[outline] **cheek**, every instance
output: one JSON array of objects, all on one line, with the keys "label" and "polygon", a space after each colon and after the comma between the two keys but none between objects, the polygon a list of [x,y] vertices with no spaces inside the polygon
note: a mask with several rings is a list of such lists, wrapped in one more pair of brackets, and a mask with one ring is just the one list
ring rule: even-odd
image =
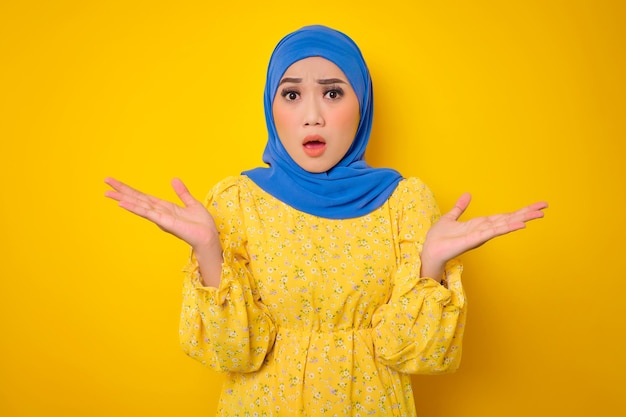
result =
[{"label": "cheek", "polygon": [[356,108],[352,107],[348,107],[340,111],[335,114],[336,118],[335,120],[337,124],[344,127],[344,134],[354,136],[358,127],[360,117],[358,109],[358,105]]},{"label": "cheek", "polygon": [[272,113],[274,121],[275,127],[276,125],[277,130],[280,130],[284,124],[285,118],[285,112],[279,107],[281,106],[274,105],[272,108]]},{"label": "cheek", "polygon": [[287,109],[279,105],[277,106],[273,106],[272,110],[276,132],[279,140],[285,150],[293,157],[294,135],[293,120],[295,119],[293,113]]},{"label": "cheek", "polygon": [[272,111],[274,122],[277,127],[288,127],[292,125],[296,119],[296,114],[295,114],[293,106],[290,106],[279,100],[280,101],[275,101],[272,107]]}]

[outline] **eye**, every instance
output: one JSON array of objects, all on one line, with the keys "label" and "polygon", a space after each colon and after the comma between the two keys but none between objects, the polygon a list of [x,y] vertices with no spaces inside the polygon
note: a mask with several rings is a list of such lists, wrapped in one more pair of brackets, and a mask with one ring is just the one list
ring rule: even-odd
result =
[{"label": "eye", "polygon": [[285,89],[281,91],[281,96],[285,98],[288,101],[293,101],[299,98],[299,92],[291,89]]},{"label": "eye", "polygon": [[340,98],[344,95],[344,93],[342,89],[338,87],[333,87],[325,92],[325,97],[332,100],[336,100]]}]

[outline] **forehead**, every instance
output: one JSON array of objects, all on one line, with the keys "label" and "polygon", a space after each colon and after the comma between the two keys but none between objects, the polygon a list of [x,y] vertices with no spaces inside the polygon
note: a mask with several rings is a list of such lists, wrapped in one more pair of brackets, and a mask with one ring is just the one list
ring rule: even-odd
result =
[{"label": "forehead", "polygon": [[347,77],[339,67],[331,61],[321,57],[308,57],[295,62],[286,69],[282,77],[303,76],[309,74],[321,77],[327,77],[331,76],[335,78],[340,78],[347,79]]}]

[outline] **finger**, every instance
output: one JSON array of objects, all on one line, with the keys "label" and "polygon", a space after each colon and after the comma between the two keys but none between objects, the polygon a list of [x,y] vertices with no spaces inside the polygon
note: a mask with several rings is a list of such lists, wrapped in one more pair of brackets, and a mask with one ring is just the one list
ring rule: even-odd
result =
[{"label": "finger", "polygon": [[477,247],[497,237],[525,228],[526,226],[524,222],[500,222],[496,224],[486,224],[474,232],[473,236],[475,237],[468,239],[473,242],[473,247]]},{"label": "finger", "polygon": [[142,198],[138,198],[132,195],[124,194],[114,190],[109,190],[105,192],[105,197],[110,198],[119,202],[124,202],[127,204],[131,204],[134,206],[138,206],[142,207],[146,209],[151,209],[157,205],[152,202]]},{"label": "finger", "polygon": [[148,218],[150,210],[147,208],[127,200],[120,200],[118,205],[122,208],[134,214],[144,218]]},{"label": "finger", "polygon": [[516,211],[516,213],[539,212],[542,211],[548,207],[548,204],[545,202],[538,202],[522,208]]},{"label": "finger", "polygon": [[488,230],[490,230],[494,237],[509,233],[526,227],[527,222],[544,217],[543,211],[534,211],[532,212],[519,212],[495,215],[484,218],[488,221],[483,222],[482,227],[479,228],[483,233]]},{"label": "finger", "polygon": [[121,183],[113,178],[109,177],[107,177],[104,181],[106,184],[110,186],[113,190],[109,190],[105,191],[105,196],[119,201],[121,196],[118,190],[121,186]]},{"label": "finger", "polygon": [[111,186],[112,188],[120,193],[125,194],[134,195],[140,192],[118,180],[108,177],[109,178],[105,178],[105,183]]},{"label": "finger", "polygon": [[547,208],[547,203],[541,202],[523,208],[515,212],[511,213],[498,214],[485,217],[472,219],[468,223],[473,222],[477,225],[476,232],[476,239],[477,247],[496,237],[504,235],[526,227],[526,222],[543,217],[542,209]]},{"label": "finger", "polygon": [[111,190],[107,190],[106,192],[105,190],[105,197],[113,199],[117,201],[121,201],[122,200],[124,196],[120,193],[116,191]]},{"label": "finger", "polygon": [[524,222],[513,222],[509,223],[505,223],[497,225],[491,228],[486,234],[488,236],[488,240],[525,228],[526,226]]},{"label": "finger", "polygon": [[541,211],[547,208],[548,204],[545,202],[537,202],[522,208],[516,211],[517,212],[524,212]]},{"label": "finger", "polygon": [[106,177],[104,180],[105,183],[113,188],[117,188],[117,184],[119,184],[119,181],[111,177]]},{"label": "finger", "polygon": [[529,215],[525,215],[514,213],[507,214],[493,215],[486,218],[487,222],[484,222],[483,229],[490,229],[497,230],[499,234],[509,233],[509,232],[520,229],[525,228],[525,221],[533,220],[527,216]]},{"label": "finger", "polygon": [[139,198],[112,190],[105,192],[105,196],[118,201],[118,205],[123,208],[142,217],[147,217],[147,213],[151,211],[158,213],[170,213],[175,205],[169,202],[161,200],[155,197],[151,199]]},{"label": "finger", "polygon": [[525,222],[544,217],[543,209],[547,208],[547,203],[539,202],[523,208],[515,212],[508,215],[511,221],[520,221]]},{"label": "finger", "polygon": [[457,220],[465,211],[469,205],[471,198],[471,194],[466,192],[456,201],[455,207],[444,215],[452,220]]},{"label": "finger", "polygon": [[486,217],[486,220],[491,223],[506,222],[518,222],[516,221],[524,222],[544,217],[543,209],[547,208],[548,204],[545,202],[537,202],[513,212],[496,214],[492,215]]},{"label": "finger", "polygon": [[106,177],[108,178],[105,178],[105,183],[112,187],[115,190],[121,193],[127,193],[131,194],[133,193],[137,193],[139,192],[126,184],[120,181],[110,177]]},{"label": "finger", "polygon": [[172,181],[172,186],[177,195],[182,202],[187,206],[193,205],[198,203],[198,200],[193,197],[183,182],[178,178],[174,178]]},{"label": "finger", "polygon": [[[158,204],[161,200],[151,195],[142,192],[122,182],[110,177],[105,179],[105,183],[109,185],[119,194],[115,194],[109,191],[105,193],[105,196],[115,199],[119,201],[127,196],[137,200],[134,202],[144,201],[154,205]],[[124,196],[120,198],[115,198],[114,196],[119,197]]]},{"label": "finger", "polygon": [[132,213],[138,216],[146,219],[154,223],[160,227],[166,227],[171,218],[163,213],[153,209],[152,207],[148,207],[125,200],[119,201],[119,206]]},{"label": "finger", "polygon": [[544,201],[540,201],[542,202],[536,202],[527,207],[532,210],[541,210],[545,209],[549,207],[548,203]]}]

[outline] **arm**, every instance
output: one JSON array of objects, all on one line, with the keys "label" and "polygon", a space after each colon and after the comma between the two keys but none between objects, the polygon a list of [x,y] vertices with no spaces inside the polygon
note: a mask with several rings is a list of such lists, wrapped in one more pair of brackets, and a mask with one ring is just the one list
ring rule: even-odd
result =
[{"label": "arm", "polygon": [[[372,320],[374,347],[378,361],[400,372],[429,374],[454,371],[460,364],[461,344],[464,328],[466,307],[464,294],[460,279],[463,266],[456,260],[448,261],[444,270],[433,278],[423,277],[421,257],[427,231],[439,219],[439,211],[431,191],[418,179],[409,179],[404,191],[393,205],[397,207],[397,268],[393,277],[393,290],[389,301],[377,309]],[[447,283],[446,288],[439,283],[443,277]]]},{"label": "arm", "polygon": [[[254,281],[247,268],[247,256],[245,250],[245,233],[236,226],[241,224],[241,215],[238,211],[237,187],[218,184],[206,205],[193,198],[182,182],[177,179],[172,181],[173,188],[183,203],[183,207],[140,192],[112,178],[108,178],[104,181],[112,187],[105,195],[119,202],[121,207],[156,224],[161,229],[187,242],[192,248],[192,259],[185,271],[185,277],[180,325],[180,340],[184,351],[190,356],[221,371],[251,372],[261,366],[265,356],[273,345],[275,334],[274,325],[254,286]],[[222,240],[217,227],[226,231]]]},{"label": "arm", "polygon": [[219,285],[215,287],[205,285],[201,278],[198,254],[194,252],[190,263],[186,269],[183,290],[183,301],[180,324],[180,339],[183,350],[191,357],[218,371],[241,372],[253,372],[262,365],[266,356],[273,347],[276,331],[275,326],[267,308],[262,302],[253,277],[248,267],[249,262],[246,246],[247,242],[244,217],[239,199],[239,189],[235,180],[229,179],[217,185],[207,200],[206,206],[215,220],[223,251],[223,262],[220,267]]},{"label": "arm", "polygon": [[[455,258],[463,253],[480,246],[491,239],[525,227],[526,222],[543,217],[543,211],[548,205],[543,202],[536,203],[511,213],[476,218],[465,222],[457,221],[470,203],[470,194],[464,194],[450,212],[440,217],[438,209],[430,190],[418,180],[414,179],[410,183],[410,190],[404,195],[411,196],[398,204],[402,207],[398,227],[400,263],[394,279],[394,288],[390,301],[376,312],[373,322],[375,329],[374,337],[377,356],[381,362],[402,372],[415,373],[435,373],[453,371],[459,366],[461,355],[461,344],[465,322],[466,304],[460,278],[462,267]],[[439,285],[443,277],[446,287]]]}]

